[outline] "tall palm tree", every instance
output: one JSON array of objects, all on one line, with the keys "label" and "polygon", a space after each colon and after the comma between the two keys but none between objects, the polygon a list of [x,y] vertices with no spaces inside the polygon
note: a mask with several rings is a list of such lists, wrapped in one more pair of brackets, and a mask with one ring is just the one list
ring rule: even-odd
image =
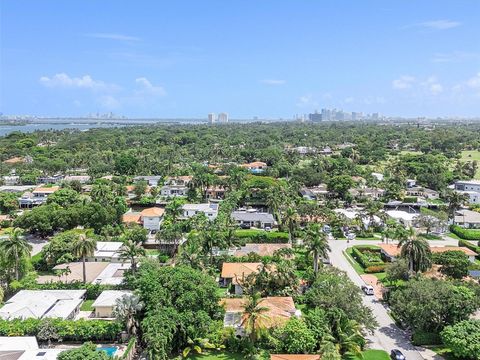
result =
[{"label": "tall palm tree", "polygon": [[179,262],[190,267],[194,269],[203,269],[204,267],[203,261],[202,246],[201,242],[198,236],[189,235],[188,240],[182,245],[180,249],[180,253]]},{"label": "tall palm tree", "polygon": [[305,236],[305,240],[308,252],[313,254],[313,262],[314,273],[317,274],[319,267],[319,261],[320,257],[326,258],[330,249],[327,239],[326,234],[322,230],[319,224],[309,224]]},{"label": "tall palm tree", "polygon": [[289,242],[291,245],[292,241],[292,237],[297,225],[299,218],[297,211],[292,207],[288,207],[285,212],[284,221],[287,227],[289,236]]},{"label": "tall palm tree", "polygon": [[94,254],[96,247],[96,240],[90,237],[85,234],[80,234],[75,241],[73,245],[73,254],[78,257],[82,257],[83,275],[83,282],[86,283],[86,268],[85,264],[86,260],[86,257],[91,256]]},{"label": "tall palm tree", "polygon": [[137,267],[137,258],[141,256],[145,256],[146,252],[141,243],[138,243],[131,240],[126,240],[123,245],[119,252],[119,257],[123,262],[127,261],[131,261],[131,268],[133,273],[136,273]]},{"label": "tall palm tree", "polygon": [[30,253],[32,249],[32,247],[23,236],[23,230],[19,228],[12,228],[5,231],[7,238],[0,242],[0,251],[4,253],[5,257],[13,262],[15,275],[15,279],[19,281],[19,275],[20,259],[26,257],[30,257]]},{"label": "tall palm tree", "polygon": [[269,308],[261,305],[262,299],[260,293],[256,292],[248,296],[245,305],[244,304],[243,319],[241,325],[249,332],[252,343],[254,343],[256,339],[259,328],[259,320],[266,318],[266,314],[269,310]]},{"label": "tall palm tree", "polygon": [[117,320],[124,324],[126,328],[127,334],[135,336],[138,328],[138,324],[137,315],[143,308],[143,304],[140,300],[137,295],[125,295],[116,300],[115,310],[114,308],[113,314]]},{"label": "tall palm tree", "polygon": [[362,348],[365,343],[365,340],[361,332],[361,327],[359,323],[354,320],[342,318],[336,330],[337,342],[337,347],[340,354],[346,354],[355,357],[359,358],[363,358],[362,353]]},{"label": "tall palm tree", "polygon": [[421,272],[425,271],[429,269],[431,265],[431,253],[429,245],[427,241],[423,239],[416,238],[414,229],[410,228],[408,236],[400,240],[397,247],[401,248],[401,256],[407,259],[409,270],[412,273],[421,271]]},{"label": "tall palm tree", "polygon": [[271,191],[267,193],[266,204],[271,210],[274,217],[279,224],[281,224],[281,221],[279,211],[281,206],[283,202],[280,189],[278,187],[274,187]]}]

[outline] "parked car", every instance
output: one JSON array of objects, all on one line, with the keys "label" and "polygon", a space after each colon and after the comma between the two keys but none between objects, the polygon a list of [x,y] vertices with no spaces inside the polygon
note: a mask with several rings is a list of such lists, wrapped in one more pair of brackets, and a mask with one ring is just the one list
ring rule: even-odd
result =
[{"label": "parked car", "polygon": [[367,295],[374,295],[374,288],[372,286],[368,285],[362,285],[361,288],[363,292]]},{"label": "parked car", "polygon": [[242,223],[241,225],[240,223],[240,228],[243,229],[250,229],[251,227],[250,225]]},{"label": "parked car", "polygon": [[397,349],[393,349],[390,354],[390,358],[393,360],[404,360],[406,359],[402,352],[401,351]]}]

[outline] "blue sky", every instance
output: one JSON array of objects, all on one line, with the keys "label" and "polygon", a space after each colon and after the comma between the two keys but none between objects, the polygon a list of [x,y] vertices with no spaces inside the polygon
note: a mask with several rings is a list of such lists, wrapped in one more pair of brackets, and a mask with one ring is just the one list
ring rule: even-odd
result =
[{"label": "blue sky", "polygon": [[134,117],[205,117],[208,112],[228,112],[232,118],[262,117],[287,118],[325,107],[336,107],[351,111],[378,112],[388,115],[417,116],[480,116],[480,1],[474,0],[377,0],[255,0],[177,0],[173,1],[69,0],[1,0],[1,25],[0,112],[7,114],[25,114],[69,116],[108,111]]}]

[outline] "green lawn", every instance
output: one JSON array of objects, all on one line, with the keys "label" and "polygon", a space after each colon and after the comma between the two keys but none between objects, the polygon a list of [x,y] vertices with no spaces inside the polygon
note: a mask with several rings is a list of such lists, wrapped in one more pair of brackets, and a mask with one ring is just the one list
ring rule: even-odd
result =
[{"label": "green lawn", "polygon": [[461,240],[461,238],[455,234],[451,232],[449,232],[445,234],[447,236],[454,239]]},{"label": "green lawn", "polygon": [[160,253],[158,249],[146,249],[146,254],[149,255],[159,255]]},{"label": "green lawn", "polygon": [[92,311],[95,309],[92,306],[94,300],[88,300],[84,301],[80,308],[81,311]]},{"label": "green lawn", "polygon": [[460,360],[452,354],[450,349],[446,348],[443,346],[435,346],[431,347],[428,347],[437,354],[441,356],[446,360]]},{"label": "green lawn", "polygon": [[[480,161],[480,151],[476,150],[467,150],[461,152],[461,157],[460,161],[464,162],[468,161],[472,161],[477,160],[475,161]],[[480,167],[475,174],[475,179],[480,179]]]},{"label": "green lawn", "polygon": [[[373,350],[367,350],[362,353],[363,357],[363,360],[386,360],[390,359],[388,353],[382,350],[375,350],[371,349]],[[359,359],[357,356],[355,359]]]}]

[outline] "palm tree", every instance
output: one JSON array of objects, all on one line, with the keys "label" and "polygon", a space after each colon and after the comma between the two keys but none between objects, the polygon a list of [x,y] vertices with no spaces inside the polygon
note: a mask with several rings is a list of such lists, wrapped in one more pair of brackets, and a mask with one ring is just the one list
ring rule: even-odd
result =
[{"label": "palm tree", "polygon": [[140,300],[137,295],[125,295],[116,300],[115,310],[114,308],[113,314],[118,321],[124,324],[126,328],[127,334],[135,336],[137,331],[138,326],[138,322],[136,316],[143,308],[143,304]]},{"label": "palm tree", "polygon": [[319,267],[319,261],[320,257],[325,258],[327,257],[330,250],[327,239],[326,234],[322,230],[319,224],[314,223],[308,226],[305,236],[306,245],[309,253],[313,254],[313,262],[314,273],[317,274]]},{"label": "palm tree", "polygon": [[84,234],[80,234],[77,238],[73,245],[72,253],[76,256],[82,258],[83,272],[83,282],[86,283],[86,268],[85,264],[86,260],[86,257],[91,256],[94,254],[96,247],[96,240]]},{"label": "palm tree", "polygon": [[455,223],[455,213],[467,200],[467,195],[461,193],[456,191],[449,191],[446,196],[446,200],[448,201],[448,209],[449,215],[452,219],[454,225]]},{"label": "palm tree", "polygon": [[294,231],[296,228],[297,223],[299,219],[298,213],[296,211],[293,207],[288,207],[286,210],[285,214],[284,219],[283,219],[287,227],[289,236],[289,242],[291,245],[292,241],[292,235]]},{"label": "palm tree", "polygon": [[279,215],[279,210],[283,202],[282,198],[283,198],[279,187],[275,187],[271,190],[273,191],[268,192],[266,200],[266,204],[271,210],[274,217],[279,224],[281,224],[280,213]]},{"label": "palm tree", "polygon": [[431,253],[429,245],[427,241],[423,239],[416,239],[414,228],[410,228],[408,236],[400,240],[397,247],[401,247],[401,256],[407,259],[408,264],[410,273],[414,273],[420,271],[422,272],[428,270],[431,265]]},{"label": "palm tree", "polygon": [[361,332],[361,326],[357,321],[345,318],[342,318],[336,330],[337,340],[337,347],[340,354],[347,354],[354,357],[359,358],[363,358],[362,351],[362,347],[365,343],[365,340]]},{"label": "palm tree", "polygon": [[181,246],[180,251],[180,255],[179,262],[190,267],[194,269],[203,269],[204,267],[203,263],[202,246],[200,239],[196,236],[190,234],[187,241]]},{"label": "palm tree", "polygon": [[137,243],[131,240],[126,240],[123,245],[119,252],[119,257],[123,262],[127,261],[131,261],[131,268],[133,273],[136,273],[137,267],[137,258],[141,256],[145,256],[146,252],[141,243]]},{"label": "palm tree", "polygon": [[5,231],[7,238],[0,242],[0,250],[4,255],[8,259],[12,261],[14,265],[15,279],[19,281],[19,275],[20,259],[26,257],[30,257],[30,253],[32,249],[32,247],[23,236],[23,230],[19,228],[12,228]]},{"label": "palm tree", "polygon": [[258,330],[259,330],[259,320],[266,318],[266,314],[265,313],[269,311],[269,307],[261,306],[262,299],[260,293],[256,292],[248,296],[246,302],[244,306],[243,319],[241,325],[249,332],[252,343],[255,342]]}]

